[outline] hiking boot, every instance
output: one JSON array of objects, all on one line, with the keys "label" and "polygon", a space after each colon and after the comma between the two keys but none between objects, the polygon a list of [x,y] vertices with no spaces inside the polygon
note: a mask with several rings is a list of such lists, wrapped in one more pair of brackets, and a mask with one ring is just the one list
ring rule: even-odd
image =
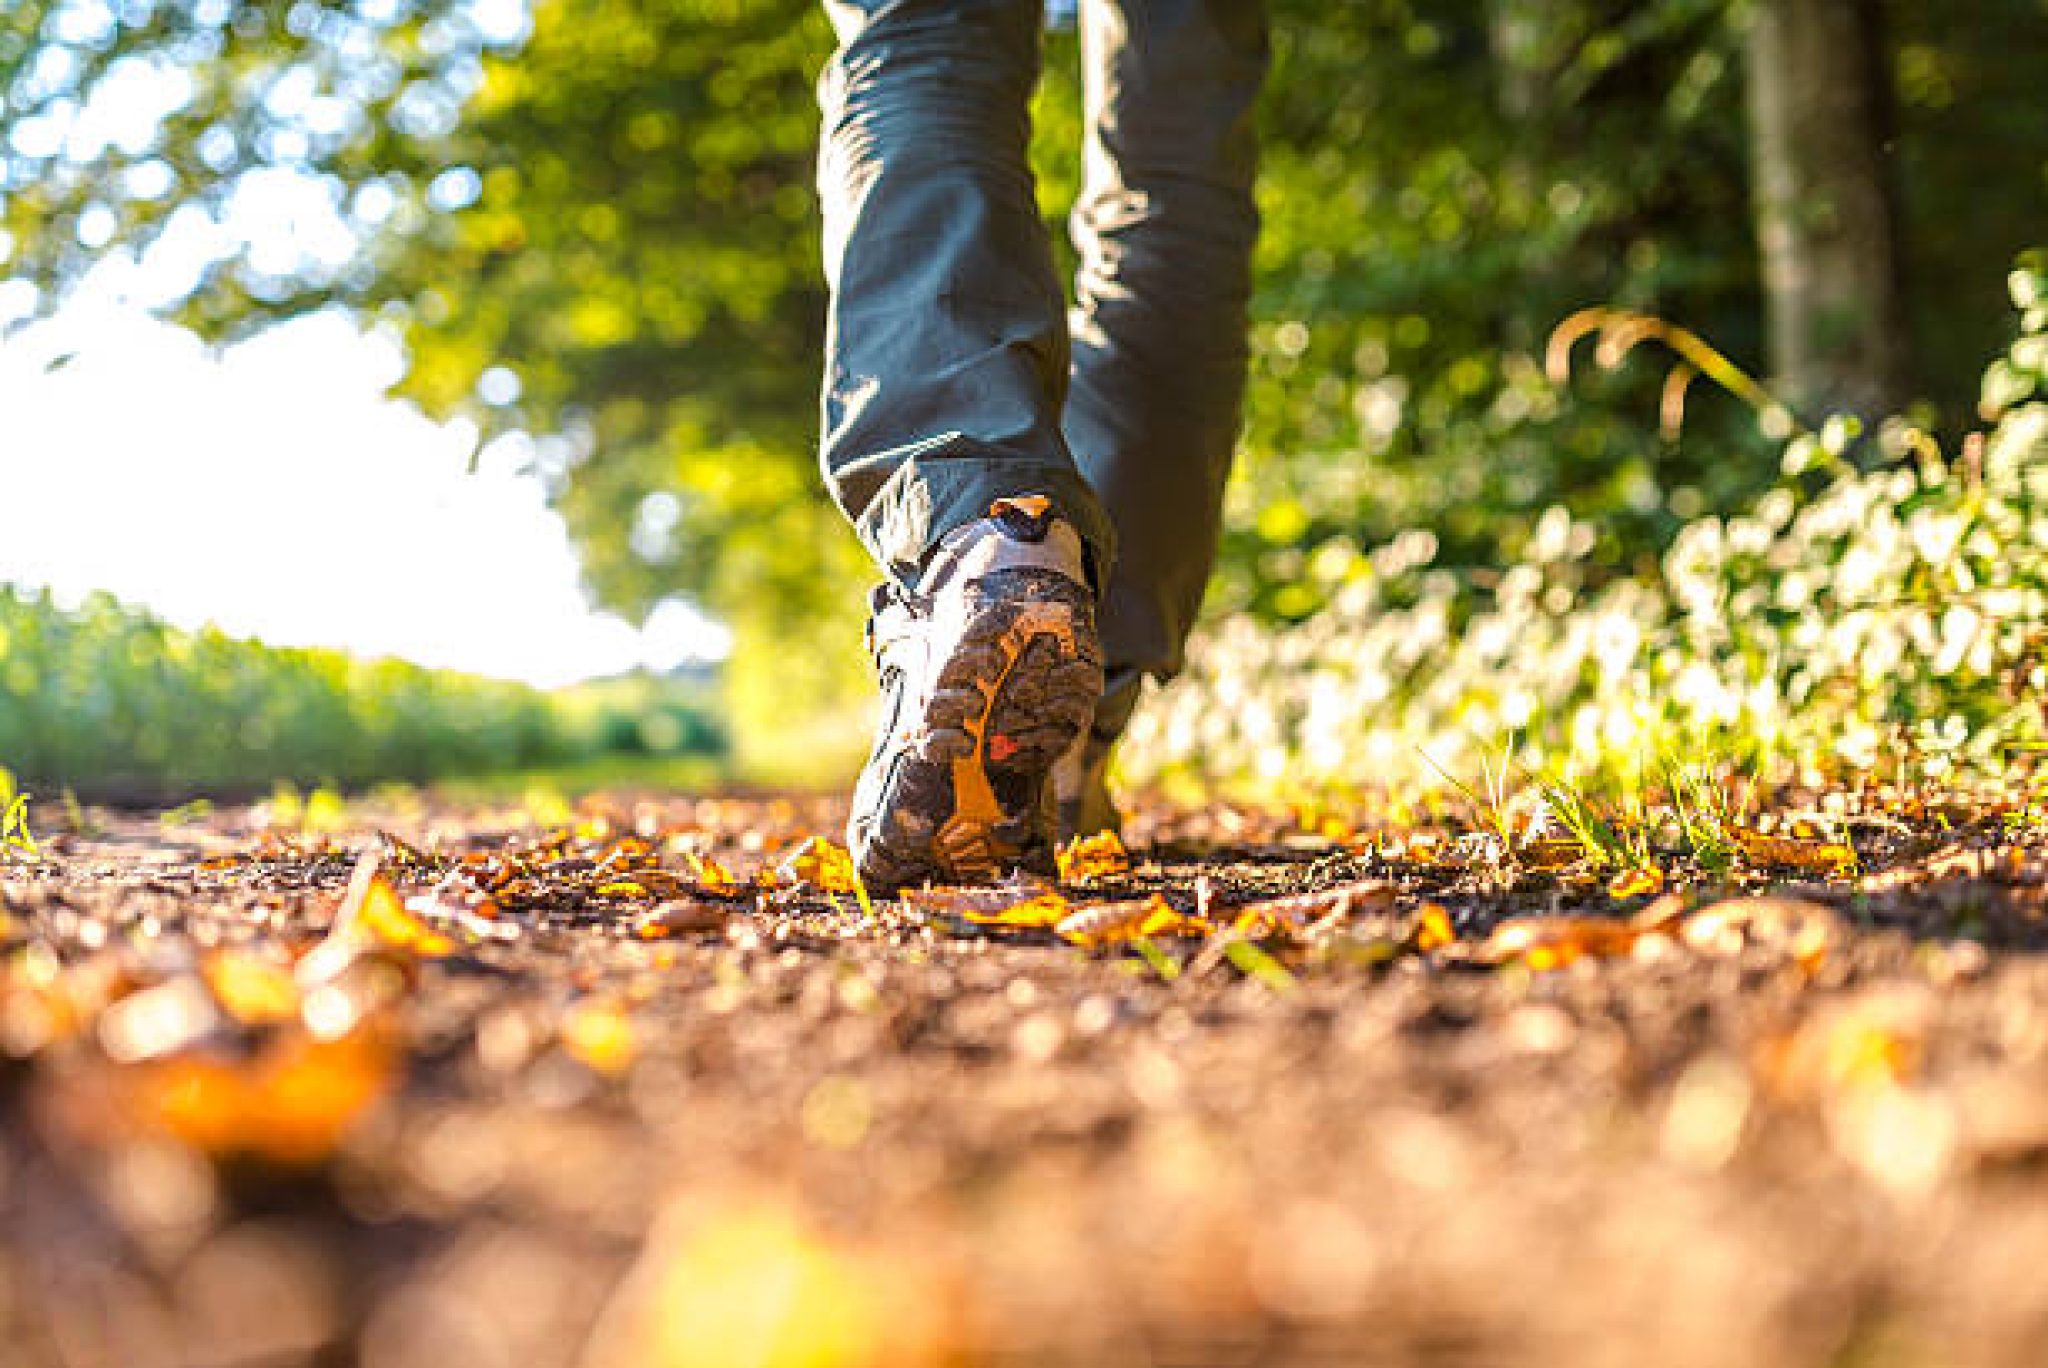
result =
[{"label": "hiking boot", "polygon": [[987,881],[1018,865],[1051,871],[1051,799],[1046,778],[1057,760],[1088,727],[1104,682],[1082,542],[1071,524],[1053,513],[1047,498],[1032,496],[998,500],[984,519],[956,530],[943,541],[913,590],[888,582],[875,590],[867,637],[884,693],[884,717],[875,747],[856,789],[848,834],[855,865],[870,889],[890,890],[919,881]]},{"label": "hiking boot", "polygon": [[1097,734],[1092,728],[1079,735],[1053,768],[1050,785],[1055,801],[1057,839],[1061,848],[1074,839],[1109,832],[1121,835],[1121,814],[1109,792],[1106,776],[1114,742]]}]

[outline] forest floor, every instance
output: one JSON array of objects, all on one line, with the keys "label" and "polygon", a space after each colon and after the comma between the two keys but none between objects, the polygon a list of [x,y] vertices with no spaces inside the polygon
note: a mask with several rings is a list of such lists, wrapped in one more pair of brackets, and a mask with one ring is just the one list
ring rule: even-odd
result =
[{"label": "forest floor", "polygon": [[840,825],[831,803],[764,799],[591,799],[551,833],[516,811],[355,804],[328,833],[277,832],[260,808],[160,817],[83,812],[0,879],[0,1365],[370,1365],[374,1368],[1343,1363],[1900,1368],[2041,1364],[2048,1323],[2048,815],[2019,803],[1839,795],[1774,803],[1735,834],[1727,862],[1659,849],[1619,873],[1547,840],[1506,861],[1482,838],[1358,829],[1329,816],[1143,806],[1128,827],[1130,861],[1083,851],[1062,885],[861,904],[834,849],[804,841]]}]

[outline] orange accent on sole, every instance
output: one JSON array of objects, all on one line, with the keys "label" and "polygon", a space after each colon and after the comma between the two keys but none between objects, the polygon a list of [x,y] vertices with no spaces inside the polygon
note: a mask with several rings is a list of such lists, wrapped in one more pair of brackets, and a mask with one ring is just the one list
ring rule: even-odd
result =
[{"label": "orange accent on sole", "polygon": [[1070,659],[1076,652],[1071,615],[1065,608],[1043,603],[1020,613],[997,642],[1005,662],[994,679],[975,683],[984,698],[979,716],[964,723],[975,744],[971,755],[951,762],[956,811],[937,831],[934,845],[949,877],[993,877],[997,862],[1013,858],[1019,853],[994,839],[994,828],[1005,819],[989,779],[986,764],[998,744],[1007,744],[1014,755],[1018,743],[1005,735],[989,735],[989,725],[1002,688],[1030,644],[1040,636],[1050,636]]}]

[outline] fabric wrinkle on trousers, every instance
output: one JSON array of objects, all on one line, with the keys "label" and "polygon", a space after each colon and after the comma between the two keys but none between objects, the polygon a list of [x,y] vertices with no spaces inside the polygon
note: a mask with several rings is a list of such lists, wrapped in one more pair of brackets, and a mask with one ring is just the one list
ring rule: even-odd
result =
[{"label": "fabric wrinkle on trousers", "polygon": [[1041,0],[826,0],[842,46],[819,80],[824,124],[819,165],[829,305],[820,459],[834,496],[884,570],[908,581],[936,542],[1004,496],[1042,492],[1075,523],[1090,548],[1102,595],[1098,618],[1111,677],[1096,729],[1107,738],[1122,729],[1144,675],[1172,675],[1213,564],[1223,491],[1240,426],[1252,247],[1256,237],[1254,107],[1268,58],[1261,0],[1083,0],[1084,184],[1069,225],[1081,260],[1069,315],[1029,168],[1029,105],[1040,69]]}]

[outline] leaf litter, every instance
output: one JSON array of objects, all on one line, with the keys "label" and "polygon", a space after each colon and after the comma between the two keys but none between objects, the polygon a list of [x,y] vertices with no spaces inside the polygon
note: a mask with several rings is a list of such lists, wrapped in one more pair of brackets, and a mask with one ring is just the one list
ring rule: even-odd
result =
[{"label": "leaf litter", "polygon": [[[1076,1362],[1131,1336],[1293,1363],[1299,1327],[1398,1357],[1428,1356],[1451,1321],[1477,1353],[1582,1341],[1593,1330],[1635,1360],[1804,1365],[1810,1346],[1853,1342],[1765,1286],[1819,1291],[1852,1276],[1949,1364],[2028,1363],[2048,1300],[2023,1276],[2048,1155],[2045,822],[2024,800],[1907,802],[1871,794],[1809,821],[1799,805],[1747,815],[1722,866],[1634,837],[1624,861],[1507,827],[1510,851],[1450,829],[1387,830],[1368,814],[1140,806],[1128,836],[1062,851],[1061,878],[866,898],[824,805],[791,800],[593,799],[553,828],[468,808],[358,815],[318,836],[264,830],[230,808],[179,825],[95,814],[94,831],[46,834],[42,862],[0,878],[0,1168],[15,1207],[0,1253],[22,1363],[48,1363],[106,1316],[155,1319],[185,1361],[228,1361],[227,1326],[300,1305],[306,1362],[393,1352],[474,1358],[446,1334],[489,1304],[500,1356],[527,1363],[766,1363]],[[1963,1326],[1924,1310],[1967,1294],[1982,1311]],[[1610,1252],[1664,1249],[1655,1277]],[[807,1287],[808,1309],[769,1295]]]}]

